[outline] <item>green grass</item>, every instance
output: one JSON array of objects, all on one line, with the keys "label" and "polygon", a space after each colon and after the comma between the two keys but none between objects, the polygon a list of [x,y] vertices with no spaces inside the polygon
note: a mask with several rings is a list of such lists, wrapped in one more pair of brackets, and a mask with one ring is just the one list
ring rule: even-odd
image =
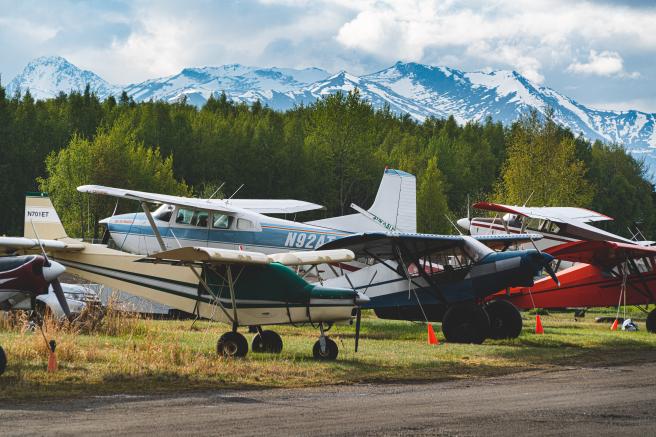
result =
[{"label": "green grass", "polygon": [[[190,321],[159,321],[122,318],[110,319],[93,335],[67,332],[50,327],[49,337],[57,339],[58,373],[46,373],[48,352],[41,335],[6,326],[0,332],[0,343],[8,354],[9,368],[0,378],[0,401],[20,399],[44,399],[57,397],[105,395],[120,393],[138,394],[219,388],[270,387],[294,387],[367,382],[444,380],[499,375],[535,369],[548,369],[574,365],[612,365],[655,360],[656,356],[656,335],[647,333],[642,322],[639,332],[610,332],[608,324],[594,324],[594,315],[615,315],[613,310],[588,314],[582,321],[574,321],[572,313],[552,313],[542,317],[545,335],[534,335],[534,315],[524,314],[525,327],[521,337],[511,340],[488,340],[482,345],[447,344],[439,331],[440,346],[427,345],[426,325],[404,322],[384,321],[371,316],[364,316],[359,353],[354,352],[353,326],[336,326],[329,333],[339,346],[340,352],[337,362],[316,362],[312,357],[312,346],[318,336],[318,330],[308,326],[300,328],[282,326],[273,328],[283,337],[284,347],[280,355],[249,353],[245,359],[224,359],[215,354],[217,337],[228,329],[225,325],[198,321],[192,330]],[[250,343],[253,334],[246,334]]]}]

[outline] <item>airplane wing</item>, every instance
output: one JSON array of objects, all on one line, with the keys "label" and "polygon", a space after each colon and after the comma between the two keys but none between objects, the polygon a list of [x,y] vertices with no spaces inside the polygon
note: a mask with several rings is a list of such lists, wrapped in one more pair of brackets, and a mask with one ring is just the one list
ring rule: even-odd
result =
[{"label": "airplane wing", "polygon": [[146,262],[162,262],[172,264],[203,263],[212,264],[269,264],[274,262],[290,266],[346,262],[353,260],[355,256],[350,250],[341,249],[337,250],[296,252],[280,253],[268,255],[258,252],[232,250],[204,247],[184,247],[158,253],[140,260]]},{"label": "airplane wing", "polygon": [[576,241],[552,247],[544,251],[557,258],[566,261],[591,264],[607,268],[612,267],[621,263],[628,259],[633,259],[645,257],[652,257],[656,256],[656,247],[652,246],[644,246],[619,242],[607,241]]},{"label": "airplane wing", "polygon": [[527,217],[567,223],[572,221],[577,222],[588,222],[612,220],[614,219],[600,213],[583,208],[571,207],[531,207],[507,205],[485,202],[478,202],[473,205],[474,208],[491,211],[508,213]]},{"label": "airplane wing", "polygon": [[467,245],[468,239],[474,239],[492,248],[503,248],[515,243],[520,243],[532,240],[537,241],[543,237],[538,234],[516,234],[486,235],[473,237],[457,235],[447,235],[400,233],[365,233],[355,234],[326,243],[319,249],[348,249],[354,252],[356,256],[374,256],[381,259],[396,259],[399,251],[414,258],[419,258],[429,254],[449,250],[455,247],[461,247]]},{"label": "airplane wing", "polygon": [[[39,241],[36,239],[21,237],[0,237],[0,249],[4,249],[8,254],[16,250],[40,250],[39,245]],[[43,246],[45,250],[68,251],[79,251],[84,249],[84,245],[80,243],[68,242],[57,240],[40,240],[41,246]]]},{"label": "airplane wing", "polygon": [[94,185],[84,185],[77,188],[79,192],[96,194],[160,204],[168,204],[206,210],[218,211],[228,213],[244,209],[264,214],[287,214],[320,209],[324,206],[308,202],[290,199],[200,199],[130,190]]}]

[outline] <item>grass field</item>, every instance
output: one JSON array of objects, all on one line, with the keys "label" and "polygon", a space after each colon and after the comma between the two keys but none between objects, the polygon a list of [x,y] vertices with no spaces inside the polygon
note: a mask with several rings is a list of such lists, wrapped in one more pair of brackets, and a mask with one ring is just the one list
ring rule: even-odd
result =
[{"label": "grass field", "polygon": [[[656,335],[647,333],[642,322],[639,332],[611,332],[608,324],[594,324],[594,313],[589,313],[583,320],[575,321],[572,313],[542,315],[545,335],[534,335],[534,316],[524,313],[524,332],[515,340],[488,340],[482,345],[446,344],[439,332],[440,346],[427,345],[426,325],[406,322],[384,321],[369,315],[364,317],[359,353],[353,351],[353,326],[335,326],[329,333],[339,346],[340,352],[337,362],[315,362],[311,350],[319,331],[310,327],[297,328],[285,326],[275,328],[284,340],[283,352],[279,355],[249,353],[245,359],[223,359],[215,354],[216,340],[228,327],[217,323],[199,322],[191,330],[191,321],[166,321],[144,320],[122,316],[107,318],[96,333],[89,335],[57,329],[50,324],[47,335],[57,340],[58,373],[46,373],[48,352],[41,334],[6,325],[0,331],[0,342],[9,357],[8,369],[0,378],[0,401],[59,397],[151,393],[233,387],[294,387],[365,382],[436,380],[490,376],[535,369],[548,369],[560,366],[577,365],[596,366],[655,360],[656,356]],[[611,309],[603,315],[614,316]],[[250,343],[253,334],[246,334]]]}]

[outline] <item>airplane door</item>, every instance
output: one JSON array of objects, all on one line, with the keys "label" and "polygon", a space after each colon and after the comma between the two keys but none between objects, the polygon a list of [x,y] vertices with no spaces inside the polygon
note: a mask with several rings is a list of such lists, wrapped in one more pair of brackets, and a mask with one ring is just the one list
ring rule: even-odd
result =
[{"label": "airplane door", "polygon": [[255,234],[257,230],[256,224],[251,220],[247,218],[241,217],[237,217],[235,227],[237,238],[236,245],[236,249],[240,249],[240,245],[245,250],[259,250],[256,244]]},{"label": "airplane door", "polygon": [[209,213],[206,211],[195,210],[183,208],[179,208],[176,212],[174,225],[171,226],[168,235],[174,239],[173,245],[179,244],[185,247],[194,246],[206,247],[208,245],[209,225]]}]

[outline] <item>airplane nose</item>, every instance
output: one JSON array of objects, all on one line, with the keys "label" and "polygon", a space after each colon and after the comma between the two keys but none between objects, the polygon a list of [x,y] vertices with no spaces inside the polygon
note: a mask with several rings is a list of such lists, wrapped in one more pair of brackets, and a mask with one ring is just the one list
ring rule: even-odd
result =
[{"label": "airplane nose", "polygon": [[470,219],[466,218],[462,218],[456,221],[457,225],[462,229],[468,232],[469,232],[471,223]]},{"label": "airplane nose", "polygon": [[43,277],[46,282],[51,282],[56,279],[62,274],[64,273],[66,269],[63,265],[59,263],[54,261],[50,261],[50,266],[45,266],[42,268],[43,272]]},{"label": "airplane nose", "polygon": [[370,302],[370,298],[368,296],[361,292],[357,291],[356,299],[355,300],[356,304],[360,306],[366,304]]}]

